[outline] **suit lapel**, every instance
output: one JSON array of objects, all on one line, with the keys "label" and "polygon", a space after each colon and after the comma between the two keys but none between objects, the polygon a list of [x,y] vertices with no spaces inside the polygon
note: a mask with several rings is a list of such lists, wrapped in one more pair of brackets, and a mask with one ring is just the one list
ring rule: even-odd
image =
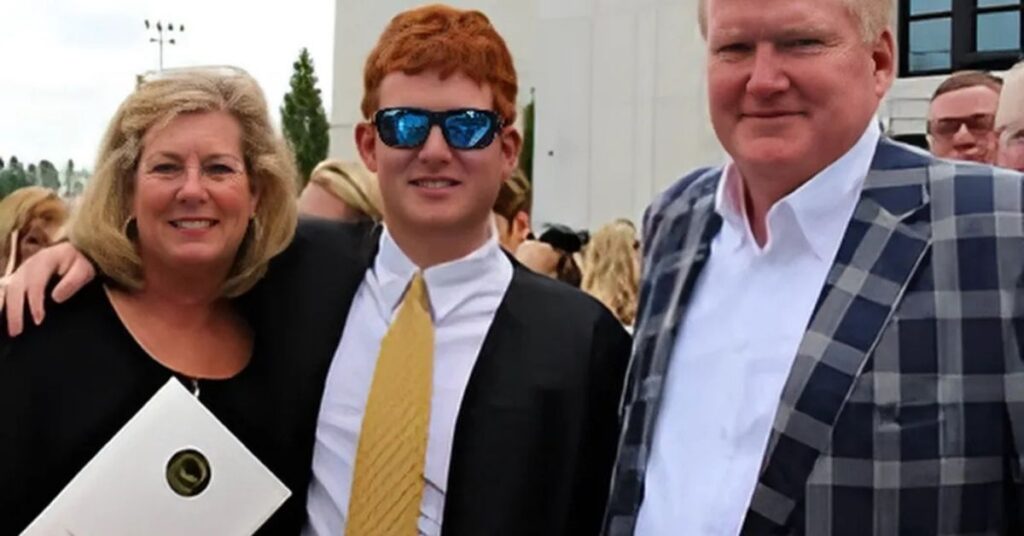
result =
[{"label": "suit lapel", "polygon": [[687,192],[655,212],[645,223],[645,255],[639,307],[640,317],[634,336],[634,347],[623,395],[622,414],[623,424],[618,455],[612,477],[613,485],[606,516],[605,532],[611,534],[631,534],[637,511],[643,499],[645,471],[666,376],[679,325],[698,277],[709,257],[711,241],[721,227],[721,218],[714,210],[715,191],[721,176],[721,168],[698,175],[693,184],[685,186]]},{"label": "suit lapel", "polygon": [[743,530],[744,535],[774,533],[794,522],[793,515],[803,497],[808,479],[819,456],[829,448],[833,428],[860,374],[930,245],[930,223],[927,209],[929,165],[942,166],[935,161],[883,139],[880,143],[861,195],[821,294],[783,391],[758,482]]}]

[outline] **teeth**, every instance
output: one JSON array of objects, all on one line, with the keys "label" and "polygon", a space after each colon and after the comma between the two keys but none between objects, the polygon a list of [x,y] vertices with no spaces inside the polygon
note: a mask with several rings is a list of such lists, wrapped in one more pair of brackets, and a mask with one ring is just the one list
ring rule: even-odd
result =
[{"label": "teeth", "polygon": [[174,225],[179,228],[188,229],[200,229],[209,228],[212,224],[212,222],[208,220],[183,220],[174,222]]},{"label": "teeth", "polygon": [[427,188],[442,188],[456,185],[454,181],[446,180],[421,180],[416,182],[419,186]]}]

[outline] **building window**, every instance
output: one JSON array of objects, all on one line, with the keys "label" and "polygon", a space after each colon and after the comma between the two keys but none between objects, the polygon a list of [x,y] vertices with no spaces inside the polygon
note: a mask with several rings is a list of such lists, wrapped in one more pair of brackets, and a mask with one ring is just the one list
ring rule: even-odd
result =
[{"label": "building window", "polygon": [[899,0],[899,27],[901,58],[901,74],[905,76],[944,74],[963,69],[977,69],[996,70],[1009,68],[1022,56],[1022,0]]}]

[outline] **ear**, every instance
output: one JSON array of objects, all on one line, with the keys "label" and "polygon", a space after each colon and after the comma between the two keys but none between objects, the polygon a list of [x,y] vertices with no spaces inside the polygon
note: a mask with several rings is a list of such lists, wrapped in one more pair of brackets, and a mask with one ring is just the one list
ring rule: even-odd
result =
[{"label": "ear", "polygon": [[375,125],[365,121],[356,125],[355,130],[355,140],[358,151],[363,162],[367,169],[376,174],[378,170],[376,154],[377,136]]},{"label": "ear", "polygon": [[511,224],[510,234],[516,237],[524,241],[531,231],[530,224],[530,217],[528,213],[524,211],[519,211],[515,216]]},{"label": "ear", "polygon": [[252,190],[250,202],[250,217],[252,218],[256,216],[260,198],[261,196],[261,188],[253,188]]},{"label": "ear", "polygon": [[519,132],[513,127],[509,126],[504,128],[500,135],[501,149],[504,162],[504,172],[503,177],[508,178],[514,170],[517,165],[519,156],[522,146],[522,138]]},{"label": "ear", "polygon": [[872,47],[872,58],[874,65],[876,95],[880,98],[884,97],[891,86],[895,77],[896,69],[896,50],[895,39],[891,29],[885,28]]}]

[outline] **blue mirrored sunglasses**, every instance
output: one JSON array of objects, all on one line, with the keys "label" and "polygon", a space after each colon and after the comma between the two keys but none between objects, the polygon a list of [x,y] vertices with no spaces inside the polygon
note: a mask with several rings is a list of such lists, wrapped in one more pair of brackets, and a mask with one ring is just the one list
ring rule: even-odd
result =
[{"label": "blue mirrored sunglasses", "polygon": [[436,112],[417,108],[396,107],[382,109],[376,112],[373,122],[383,143],[393,148],[416,148],[425,143],[434,124],[439,126],[444,138],[450,147],[460,150],[482,149],[490,145],[496,134],[502,127],[502,121],[494,111],[471,109],[460,109]]}]

